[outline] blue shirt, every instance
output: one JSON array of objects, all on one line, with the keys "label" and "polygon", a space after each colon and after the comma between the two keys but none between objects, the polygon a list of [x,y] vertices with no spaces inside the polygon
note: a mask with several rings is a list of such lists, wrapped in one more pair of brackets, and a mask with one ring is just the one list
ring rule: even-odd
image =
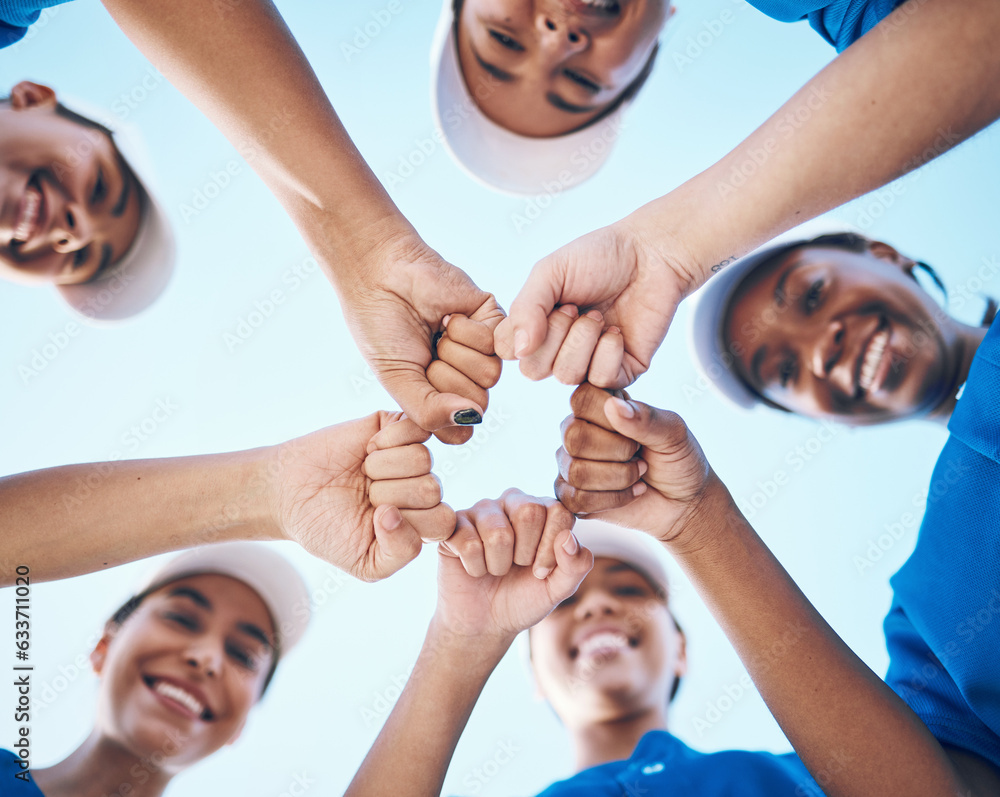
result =
[{"label": "blue shirt", "polygon": [[996,320],[978,349],[963,393],[949,423],[950,436],[935,466],[928,495],[927,509],[913,554],[891,580],[895,596],[884,625],[890,664],[885,681],[908,703],[940,742],[978,754],[1000,769],[1000,319]]},{"label": "blue shirt", "polygon": [[24,772],[20,765],[20,759],[16,754],[8,750],[0,749],[0,795],[17,795],[17,797],[45,797],[35,784],[29,773],[27,773],[27,782],[16,775]]},{"label": "blue shirt", "polygon": [[821,790],[795,754],[777,755],[759,752],[729,751],[705,754],[691,749],[667,731],[650,731],[642,737],[629,759],[605,764],[587,769],[566,780],[553,784],[537,797],[635,797],[639,795],[669,795],[673,797],[822,797]]},{"label": "blue shirt", "polygon": [[23,38],[29,26],[37,21],[43,9],[63,3],[69,0],[0,0],[0,49],[9,46]]},{"label": "blue shirt", "polygon": [[844,50],[888,15],[905,0],[834,0],[828,3],[821,0],[748,0],[751,4],[768,16],[783,22],[791,22],[807,19],[812,27],[840,52]]}]

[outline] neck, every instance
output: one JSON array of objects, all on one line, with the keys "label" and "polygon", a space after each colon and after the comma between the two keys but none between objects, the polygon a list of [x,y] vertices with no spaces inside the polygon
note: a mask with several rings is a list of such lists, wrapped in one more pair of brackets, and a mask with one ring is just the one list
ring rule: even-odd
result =
[{"label": "neck", "polygon": [[633,715],[608,721],[589,724],[573,730],[573,744],[577,771],[614,761],[624,760],[630,757],[642,736],[651,730],[667,730],[667,721],[665,709],[649,709]]},{"label": "neck", "polygon": [[102,797],[126,793],[133,797],[161,797],[173,774],[157,768],[96,730],[67,758],[51,767],[33,772],[33,777],[40,790],[48,797]]},{"label": "neck", "polygon": [[929,413],[927,417],[940,423],[947,424],[956,405],[958,389],[966,382],[973,359],[980,344],[988,331],[988,327],[974,327],[962,325],[957,333],[956,349],[956,359],[958,364],[952,381],[943,400]]}]

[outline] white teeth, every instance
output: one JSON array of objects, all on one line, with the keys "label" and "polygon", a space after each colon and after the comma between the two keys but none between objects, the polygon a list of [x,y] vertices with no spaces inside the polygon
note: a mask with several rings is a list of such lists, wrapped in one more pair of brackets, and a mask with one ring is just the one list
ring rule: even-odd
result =
[{"label": "white teeth", "polygon": [[42,199],[40,192],[34,186],[29,186],[26,191],[21,215],[16,224],[14,232],[14,239],[23,242],[29,239],[37,223]]},{"label": "white teeth", "polygon": [[618,6],[618,0],[580,0],[583,4],[604,10],[610,10]]},{"label": "white teeth", "polygon": [[157,681],[153,687],[156,692],[166,697],[179,703],[189,709],[199,717],[204,713],[205,707],[200,701],[188,692],[173,684],[163,681]]},{"label": "white teeth", "polygon": [[883,330],[874,336],[864,356],[859,381],[859,385],[862,390],[866,391],[871,387],[883,358],[889,338],[889,330]]},{"label": "white teeth", "polygon": [[629,643],[627,637],[623,634],[611,632],[601,632],[587,638],[579,645],[579,656],[584,657],[600,651],[616,650],[622,648],[627,647]]}]

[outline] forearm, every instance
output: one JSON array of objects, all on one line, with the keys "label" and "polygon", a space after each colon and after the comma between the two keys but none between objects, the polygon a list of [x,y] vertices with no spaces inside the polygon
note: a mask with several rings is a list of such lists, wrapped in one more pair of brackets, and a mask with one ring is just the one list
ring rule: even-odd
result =
[{"label": "forearm", "polygon": [[72,577],[181,548],[236,539],[275,539],[279,532],[272,521],[271,488],[266,475],[266,448],[243,452],[172,459],[124,461],[75,465],[30,472],[0,479],[0,516],[3,520],[4,569],[0,581],[4,586],[13,583],[17,565],[29,566],[33,579],[41,581]]},{"label": "forearm", "polygon": [[495,644],[471,645],[443,630],[433,619],[425,642],[412,673],[394,708],[346,793],[346,797],[377,797],[398,793],[403,782],[410,797],[438,797],[457,743],[483,687],[509,646],[510,640],[498,640]]},{"label": "forearm", "polygon": [[1000,52],[995,43],[1000,31],[1000,4],[987,0],[958,3],[943,0],[909,0],[825,68],[754,133],[727,156],[668,195],[641,208],[621,223],[674,266],[678,255],[691,291],[706,281],[715,270],[784,231],[882,185],[923,164],[989,124],[1000,115]]},{"label": "forearm", "polygon": [[716,480],[696,513],[675,540],[665,545],[691,579],[733,644],[773,715],[828,797],[882,794],[937,797],[968,793],[937,742],[919,719],[843,642],[816,611],[736,508],[727,490]]},{"label": "forearm", "polygon": [[252,166],[278,198],[335,284],[352,281],[374,242],[415,234],[358,152],[336,114],[306,58],[270,0],[105,0],[104,4],[119,25],[149,60],[215,124]]}]

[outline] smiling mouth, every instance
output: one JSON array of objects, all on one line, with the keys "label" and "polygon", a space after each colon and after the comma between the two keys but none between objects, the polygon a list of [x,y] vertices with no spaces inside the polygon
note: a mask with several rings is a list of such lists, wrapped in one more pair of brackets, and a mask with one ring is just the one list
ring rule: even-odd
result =
[{"label": "smiling mouth", "polygon": [[146,675],[143,680],[147,687],[156,694],[181,707],[202,721],[210,721],[215,718],[210,709],[200,700],[196,696],[174,683]]},{"label": "smiling mouth", "polygon": [[858,359],[855,396],[859,399],[864,397],[875,384],[876,380],[880,373],[885,358],[889,356],[888,345],[891,334],[887,319],[882,318],[877,329],[860,355]]},{"label": "smiling mouth", "polygon": [[570,649],[570,659],[595,657],[613,655],[626,648],[635,648],[639,640],[627,637],[624,633],[608,632],[600,632],[587,637],[577,646]]},{"label": "smiling mouth", "polygon": [[573,0],[573,3],[585,11],[593,13],[594,12],[604,16],[615,16],[621,13],[621,4],[620,0]]},{"label": "smiling mouth", "polygon": [[44,206],[44,196],[41,190],[37,175],[33,175],[27,185],[15,219],[13,235],[11,243],[15,245],[23,245],[40,232],[41,222]]}]

